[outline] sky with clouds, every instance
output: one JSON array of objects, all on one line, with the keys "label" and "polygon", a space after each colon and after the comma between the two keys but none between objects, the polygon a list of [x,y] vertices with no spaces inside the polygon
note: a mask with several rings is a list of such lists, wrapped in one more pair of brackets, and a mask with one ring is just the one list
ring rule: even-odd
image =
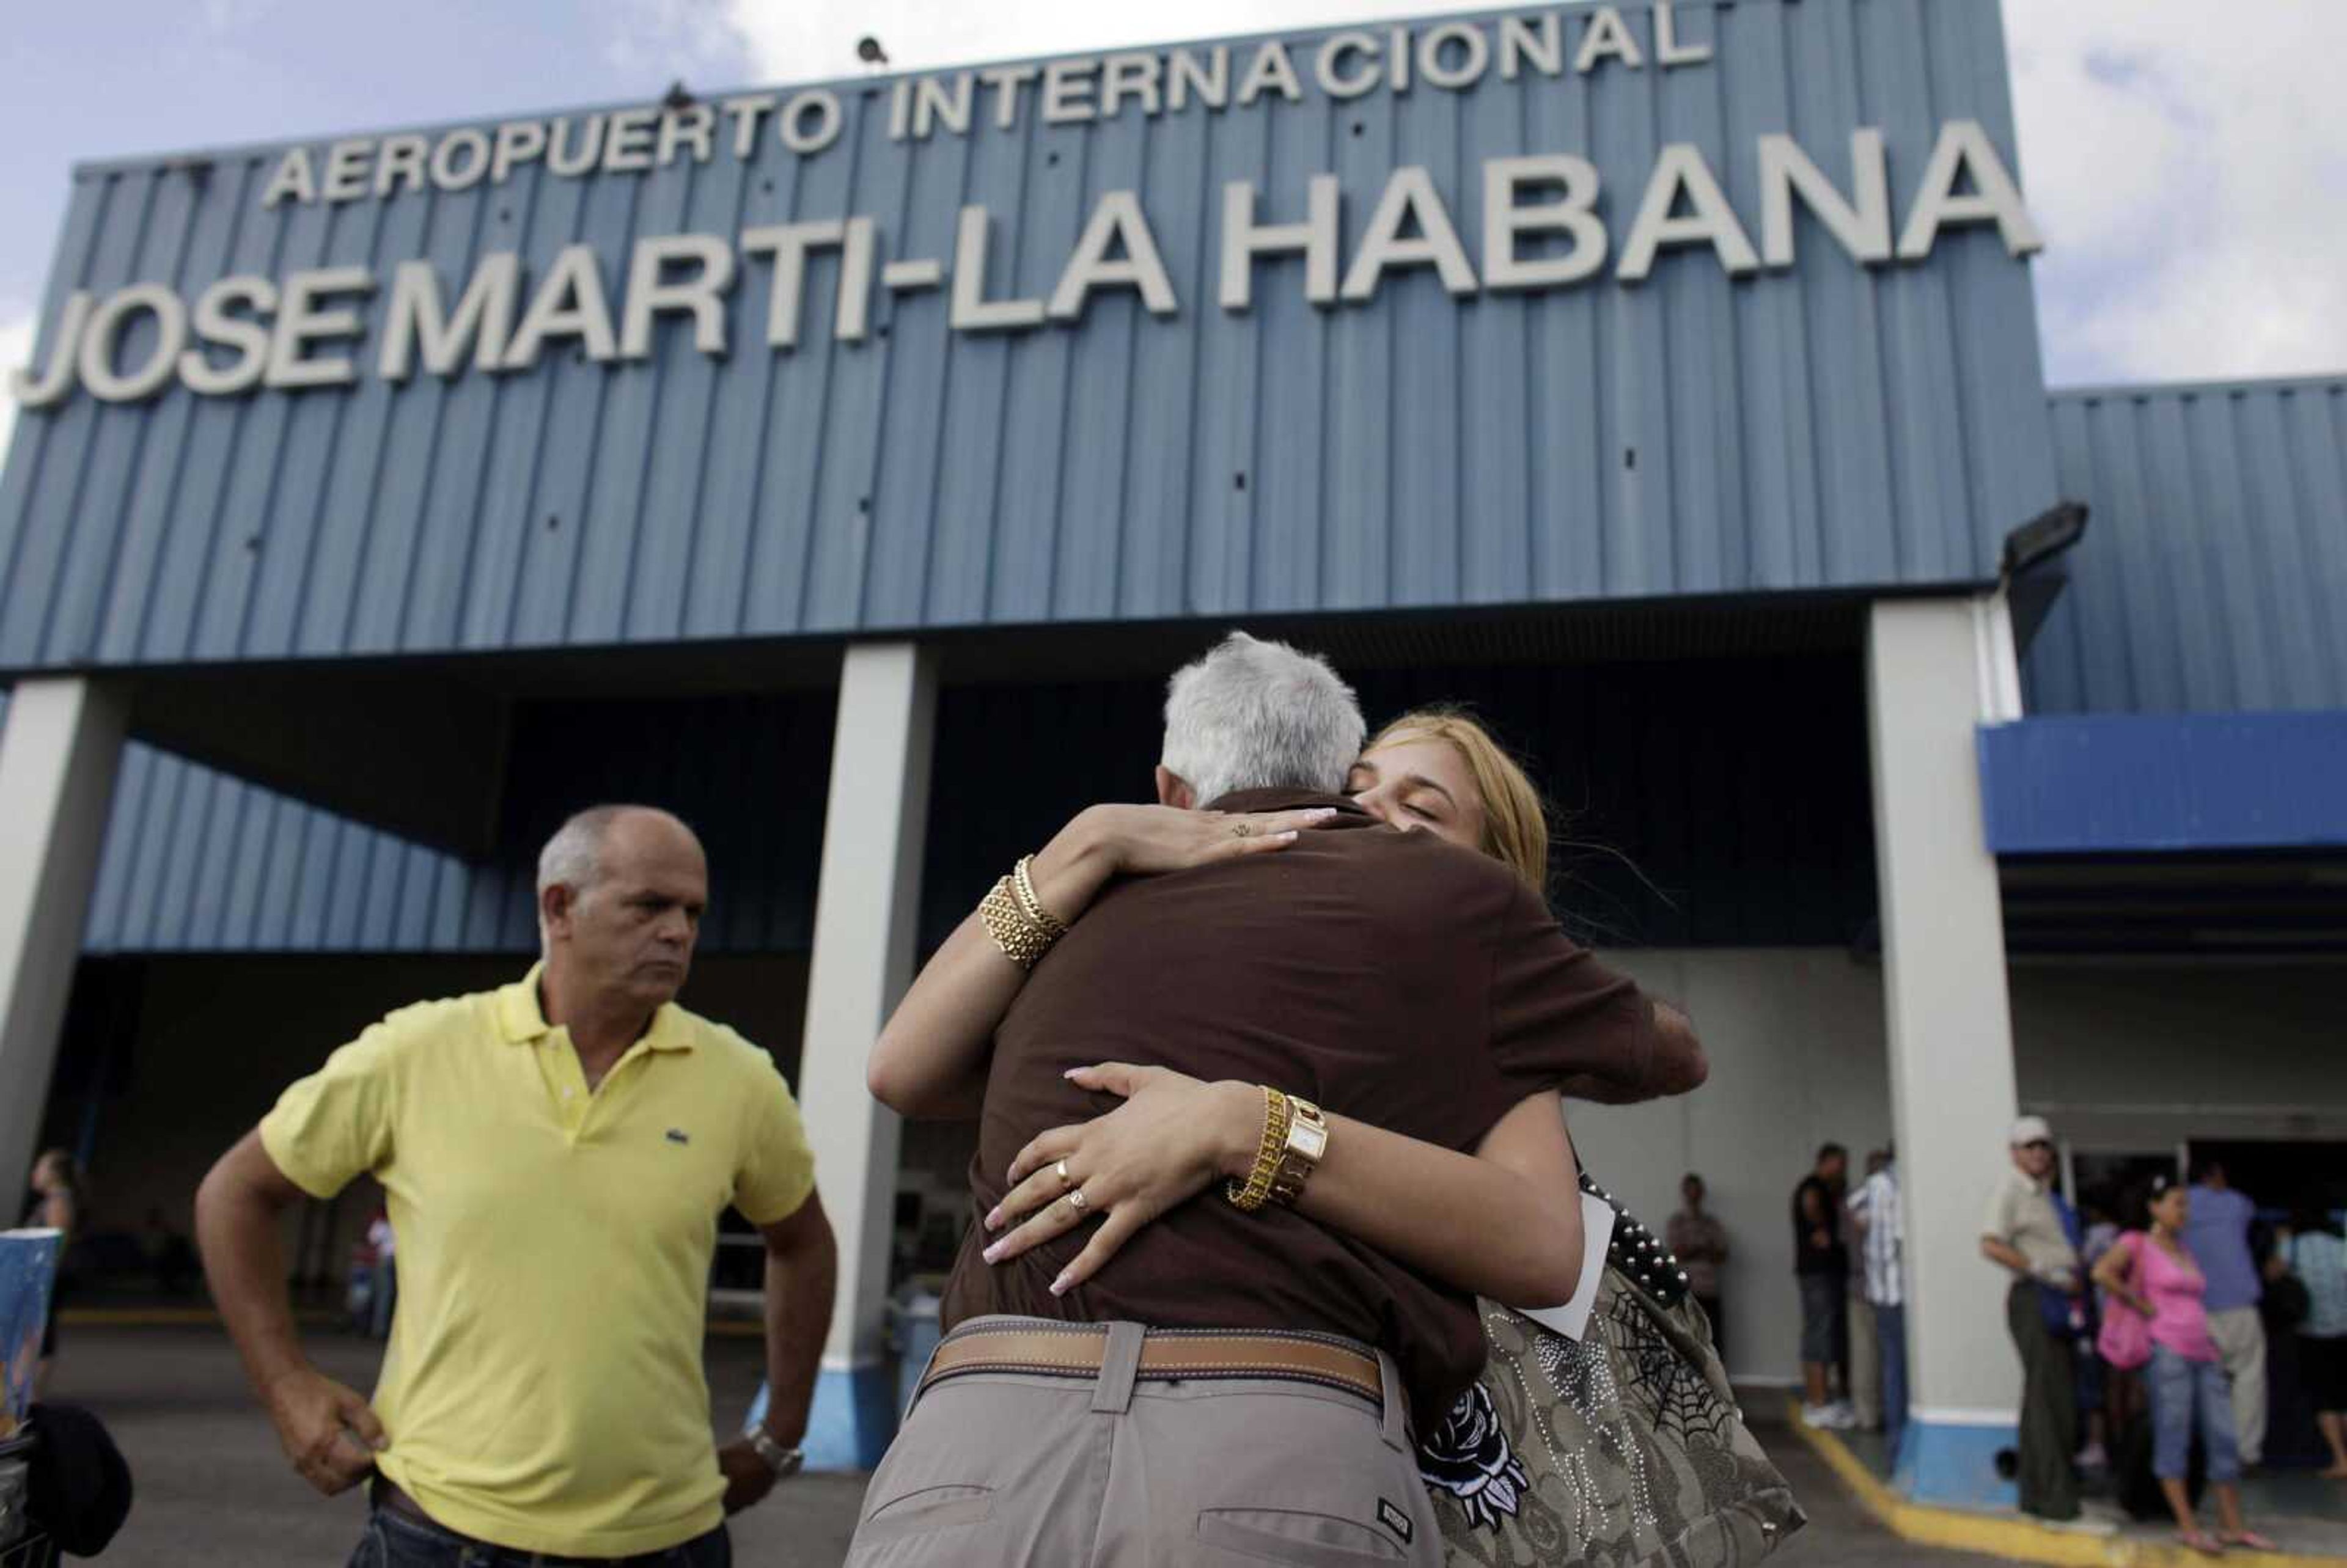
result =
[{"label": "sky with clouds", "polygon": [[[24,364],[75,160],[519,113],[571,104],[653,98],[679,77],[701,90],[852,75],[857,37],[876,34],[900,69],[1465,8],[1409,0],[413,0],[359,7],[320,0],[89,0],[71,5],[13,5],[0,38],[0,368]],[[2013,64],[2024,188],[2049,244],[2034,269],[2047,369],[2055,384],[2329,373],[2347,370],[2347,123],[2336,110],[2336,77],[2347,54],[2347,0],[2002,0]],[[15,411],[0,390],[0,451]]]}]

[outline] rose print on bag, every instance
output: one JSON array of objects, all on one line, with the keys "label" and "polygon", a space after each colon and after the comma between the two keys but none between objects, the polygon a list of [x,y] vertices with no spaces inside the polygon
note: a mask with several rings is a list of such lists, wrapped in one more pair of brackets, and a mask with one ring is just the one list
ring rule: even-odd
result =
[{"label": "rose print on bag", "polygon": [[1444,1423],[1421,1448],[1419,1463],[1422,1480],[1458,1497],[1475,1528],[1497,1530],[1503,1516],[1515,1516],[1529,1478],[1512,1451],[1489,1391],[1479,1381],[1456,1401]]}]

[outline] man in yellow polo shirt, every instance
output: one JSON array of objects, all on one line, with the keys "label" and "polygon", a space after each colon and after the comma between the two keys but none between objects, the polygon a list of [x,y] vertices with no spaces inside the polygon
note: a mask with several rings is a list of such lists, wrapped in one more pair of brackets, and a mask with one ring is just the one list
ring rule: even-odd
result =
[{"label": "man in yellow polo shirt", "polygon": [[[600,806],[575,816],[547,844],[538,872],[544,961],[516,985],[395,1011],[302,1080],[215,1167],[198,1195],[198,1231],[216,1300],[295,1469],[329,1495],[372,1475],[373,1512],[354,1563],[413,1568],[572,1561],[717,1568],[731,1559],[723,1519],[794,1471],[833,1296],[835,1255],[797,1109],[770,1058],[738,1035],[677,1007],[706,899],[706,861],[692,832],[665,812]],[[402,1292],[374,1405],[311,1366],[294,1336],[278,1216],[304,1195],[327,1198],[363,1172],[384,1184],[400,1253]],[[730,1203],[761,1229],[766,1244],[765,1337],[772,1395],[763,1428],[717,1449],[702,1361],[706,1286],[720,1214]]]}]

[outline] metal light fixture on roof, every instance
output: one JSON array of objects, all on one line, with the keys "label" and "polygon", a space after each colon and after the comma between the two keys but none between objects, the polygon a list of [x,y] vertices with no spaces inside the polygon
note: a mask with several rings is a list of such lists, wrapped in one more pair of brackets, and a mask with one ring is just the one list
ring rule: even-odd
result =
[{"label": "metal light fixture on roof", "polygon": [[663,107],[672,113],[680,113],[694,105],[697,100],[680,77],[673,81],[661,100]]},{"label": "metal light fixture on roof", "polygon": [[2077,544],[2086,532],[2089,508],[2081,503],[2064,501],[2009,532],[2004,542],[2001,562],[2002,575],[2009,580],[2056,558]]},{"label": "metal light fixture on roof", "polygon": [[856,48],[857,58],[863,63],[876,69],[889,64],[888,56],[876,36],[866,36],[858,40]]}]

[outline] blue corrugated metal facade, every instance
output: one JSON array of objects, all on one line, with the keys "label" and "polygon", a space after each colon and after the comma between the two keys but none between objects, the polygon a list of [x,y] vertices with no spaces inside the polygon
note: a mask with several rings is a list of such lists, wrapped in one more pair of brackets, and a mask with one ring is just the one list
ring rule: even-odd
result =
[{"label": "blue corrugated metal facade", "polygon": [[2089,503],[2093,518],[2086,542],[2068,558],[2070,585],[2041,631],[2027,661],[2030,708],[2055,712],[2195,712],[2347,709],[2347,377],[2326,379],[2062,391],[2051,398],[2064,496]]},{"label": "blue corrugated metal facade", "polygon": [[[512,251],[533,285],[566,244],[591,244],[615,303],[636,239],[864,214],[876,219],[879,261],[951,255],[958,208],[982,203],[995,214],[988,294],[1047,295],[1102,192],[1137,191],[1178,301],[1161,319],[1123,289],[1095,294],[1081,323],[998,334],[948,331],[945,292],[873,291],[868,337],[834,336],[835,258],[812,261],[803,338],[788,354],[764,346],[771,267],[749,264],[726,304],[733,353],[697,353],[684,323],[664,321],[647,360],[603,365],[563,351],[528,369],[200,398],[176,383],[145,404],[99,404],[86,394],[22,416],[0,491],[0,667],[14,669],[593,645],[809,632],[1964,581],[1989,574],[2002,534],[2055,498],[2029,277],[1990,224],[1948,229],[1927,261],[1861,268],[1803,214],[1797,267],[1730,280],[1706,247],[1665,252],[1648,280],[1452,299],[1426,267],[1389,274],[1372,303],[1313,306],[1295,259],[1259,265],[1250,310],[1216,308],[1223,185],[1255,180],[1264,222],[1298,220],[1312,175],[1341,178],[1347,256],[1395,168],[1425,166],[1472,252],[1480,250],[1482,160],[1536,152],[1582,153],[1598,169],[1614,255],[1665,144],[1697,146],[1748,231],[1760,234],[1759,137],[1788,132],[1844,190],[1859,127],[1884,134],[1894,221],[1905,217],[1942,126],[1974,119],[2016,171],[2003,38],[1994,0],[1686,0],[1675,12],[1682,48],[1711,48],[1711,64],[1599,67],[1333,100],[1311,74],[1317,34],[1295,36],[1301,99],[1051,125],[1037,112],[921,141],[891,136],[891,80],[839,83],[840,138],[805,158],[762,135],[752,156],[559,179],[538,161],[465,190],[263,207],[281,147],[78,170],[36,360],[46,364],[67,292],[160,282],[188,299],[218,278],[354,264],[376,276],[354,355],[371,364],[397,263],[429,258],[450,301],[487,255]],[[1579,5],[1526,15],[1563,17],[1570,54],[1595,13]],[[1646,56],[1657,48],[1645,6],[1620,6]],[[118,356],[135,365],[154,338],[141,322]]]}]

